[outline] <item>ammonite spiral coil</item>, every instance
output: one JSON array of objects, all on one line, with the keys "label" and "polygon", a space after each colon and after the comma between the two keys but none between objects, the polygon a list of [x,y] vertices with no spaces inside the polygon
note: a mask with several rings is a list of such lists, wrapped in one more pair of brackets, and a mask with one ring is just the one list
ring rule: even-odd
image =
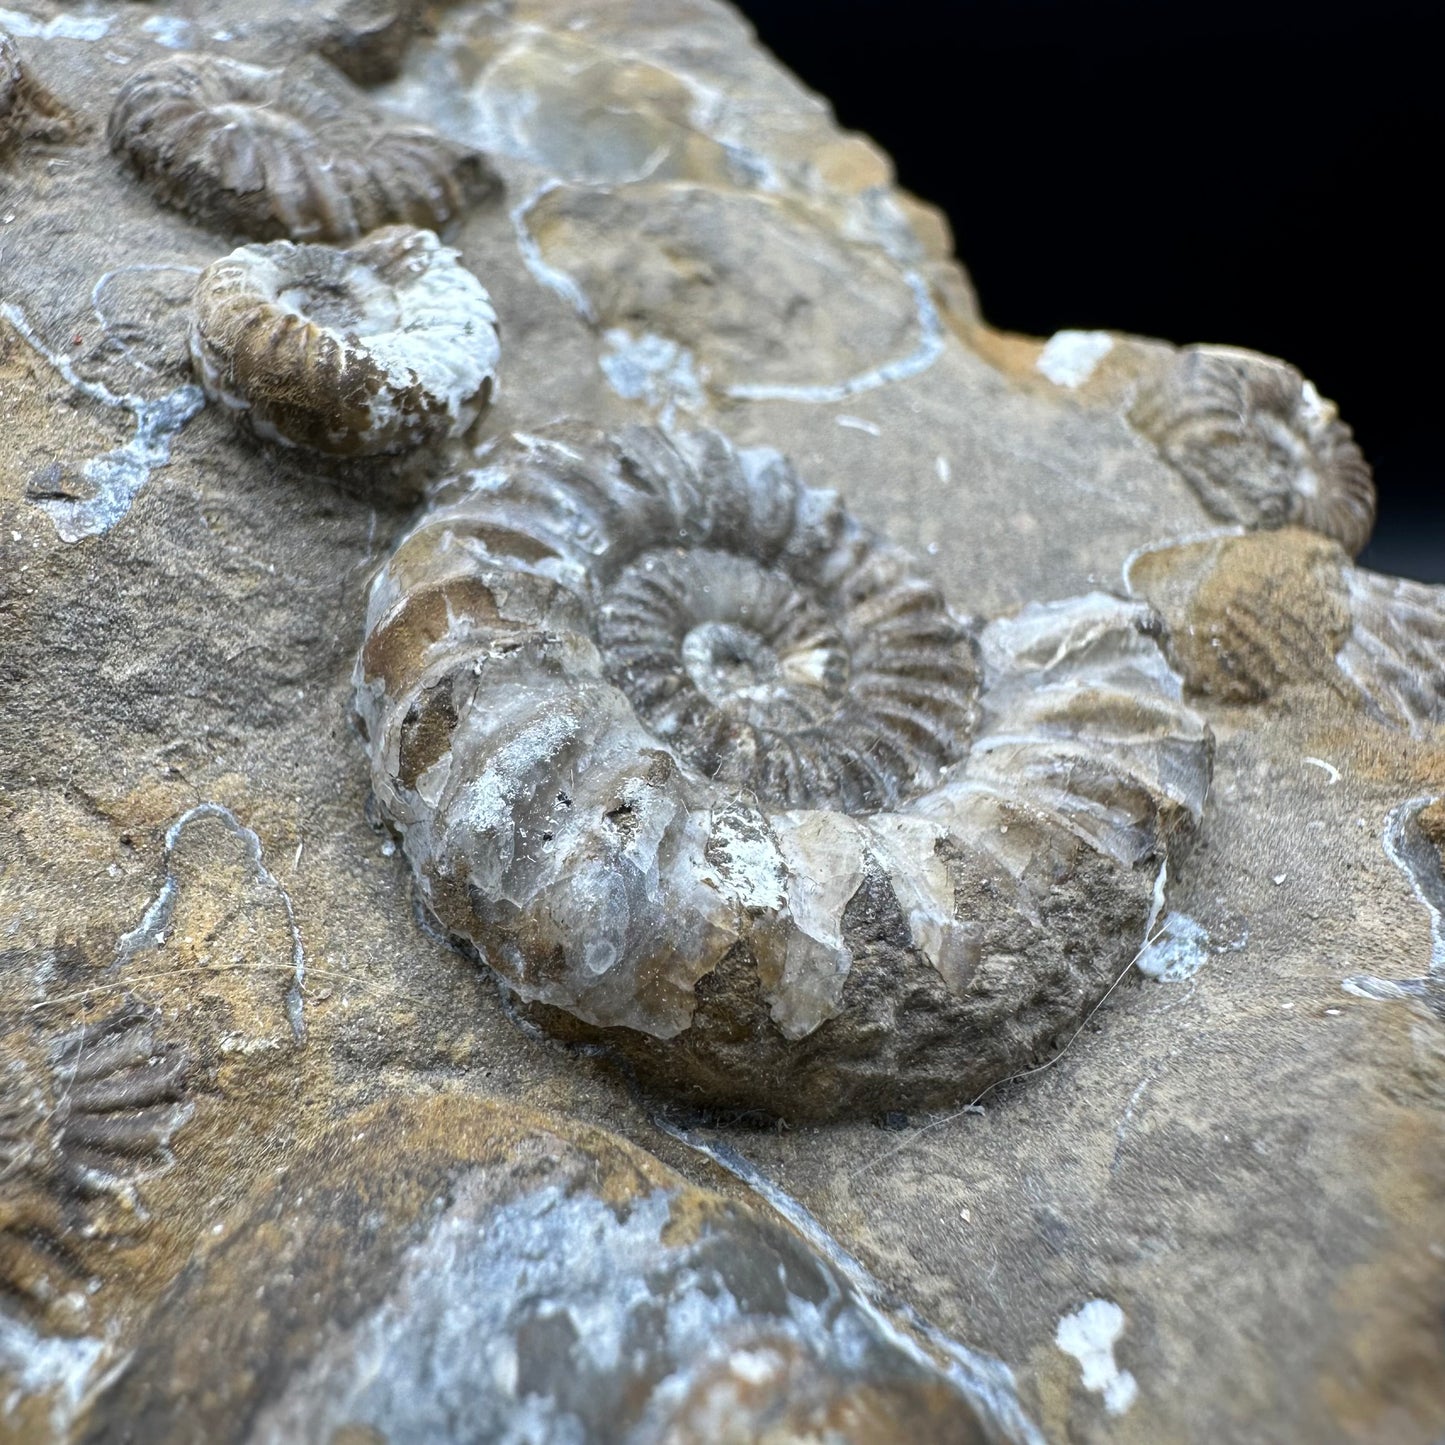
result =
[{"label": "ammonite spiral coil", "polygon": [[370,106],[361,92],[324,61],[311,57],[282,69],[271,69],[214,56],[184,54],[143,69],[125,83],[109,116],[110,144],[162,200],[212,227],[258,239],[348,241],[396,221],[436,230],[499,190],[500,182],[481,155],[420,126],[395,124]]},{"label": "ammonite spiral coil", "polygon": [[647,427],[612,435],[568,424],[509,440],[438,499],[374,583],[356,691],[378,799],[403,838],[427,903],[451,934],[469,941],[546,1025],[567,1036],[606,1037],[662,1086],[696,1100],[816,1116],[959,1098],[1018,1067],[1095,1003],[1140,946],[1165,857],[1199,817],[1209,776],[1210,739],[1163,659],[1148,609],[1100,595],[1032,608],[977,632],[951,613],[938,590],[774,452],[741,453],[712,432],[676,442]]},{"label": "ammonite spiral coil", "polygon": [[384,228],[347,249],[279,242],[243,246],[204,270],[195,293],[189,343],[196,372],[212,399],[239,413],[262,437],[346,457],[402,452],[443,437],[461,435],[474,423],[491,397],[500,352],[494,307],[481,284],[431,232],[397,226]]},{"label": "ammonite spiral coil", "polygon": [[1368,541],[1375,517],[1375,497],[1369,465],[1333,406],[1294,368],[1267,356],[1231,348],[1196,346],[1183,349],[1162,377],[1142,390],[1130,412],[1130,422],[1155,444],[1164,460],[1181,472],[1215,516],[1253,528],[1306,527],[1333,537],[1353,555]]}]

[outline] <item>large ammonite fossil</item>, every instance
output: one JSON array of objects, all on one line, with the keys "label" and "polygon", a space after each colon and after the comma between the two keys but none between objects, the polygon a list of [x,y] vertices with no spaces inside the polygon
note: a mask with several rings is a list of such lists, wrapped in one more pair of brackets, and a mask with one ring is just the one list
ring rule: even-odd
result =
[{"label": "large ammonite fossil", "polygon": [[651,1080],[693,1101],[816,1116],[961,1099],[1023,1065],[1081,1019],[1140,948],[1169,853],[1198,822],[1209,778],[1210,738],[1162,656],[1149,609],[1100,594],[1031,608],[979,630],[954,616],[937,589],[773,451],[739,452],[714,432],[676,440],[648,427],[607,434],[569,423],[508,439],[439,496],[375,581],[355,683],[378,799],[403,840],[427,904],[451,935],[470,943],[543,1024],[566,1037],[609,1040]]},{"label": "large ammonite fossil", "polygon": [[470,429],[492,396],[500,353],[496,314],[484,286],[433,233],[406,226],[385,227],[348,248],[278,242],[243,246],[205,269],[195,292],[188,340],[195,370],[210,398],[236,413],[264,438],[346,457],[402,452]]},{"label": "large ammonite fossil", "polygon": [[456,144],[421,126],[399,124],[383,116],[335,69],[315,56],[276,70],[210,55],[182,54],[141,70],[128,80],[117,97],[108,125],[110,143],[162,201],[214,228],[238,231],[252,239],[347,241],[395,221],[436,230],[500,189],[500,182],[480,153]]},{"label": "large ammonite fossil", "polygon": [[1374,523],[1375,499],[1370,467],[1335,408],[1291,365],[1260,354],[1232,347],[1194,346],[1183,349],[1162,377],[1142,389],[1130,412],[1130,422],[1154,443],[1163,459],[1180,471],[1214,515],[1253,529],[1299,525],[1335,538],[1353,555],[1365,545]]}]

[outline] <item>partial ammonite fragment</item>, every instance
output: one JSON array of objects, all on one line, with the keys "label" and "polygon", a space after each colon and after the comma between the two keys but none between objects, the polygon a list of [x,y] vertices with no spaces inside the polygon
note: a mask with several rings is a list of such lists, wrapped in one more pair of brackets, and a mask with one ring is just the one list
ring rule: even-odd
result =
[{"label": "partial ammonite fragment", "polygon": [[95,1445],[144,1440],[149,1445],[285,1445],[298,1441],[345,1445],[496,1445],[500,1442],[595,1442],[599,1445],[741,1445],[746,1442],[870,1445],[901,1439],[960,1445],[1020,1439],[1021,1411],[1002,1366],[969,1351],[967,1371],[941,1342],[923,1341],[887,1321],[844,1273],[775,1215],[695,1187],[632,1144],[596,1128],[454,1093],[403,1100],[390,1097],[306,1143],[289,1165],[218,1218],[180,1279],[85,1405],[73,1439]]},{"label": "partial ammonite fragment", "polygon": [[183,54],[142,69],[126,82],[115,102],[108,125],[109,143],[161,200],[213,228],[259,239],[350,241],[388,223],[403,222],[437,231],[500,189],[500,182],[482,155],[421,126],[397,123],[376,110],[359,90],[327,63],[313,56],[276,70],[212,55]]},{"label": "partial ammonite fragment", "polygon": [[510,438],[449,489],[402,542],[374,585],[356,690],[379,802],[402,836],[426,902],[450,933],[469,942],[552,1030],[611,1042],[658,1085],[696,1100],[803,1116],[852,1113],[965,1098],[1032,1059],[1101,997],[1141,944],[1163,864],[1189,837],[1203,810],[1211,741],[1164,659],[1149,609],[1100,594],[1032,608],[981,629],[952,613],[936,585],[772,451],[739,452],[715,432],[678,440],[646,427],[611,435],[570,423]]},{"label": "partial ammonite fragment", "polygon": [[401,226],[384,228],[347,249],[280,242],[243,246],[204,270],[195,294],[189,344],[197,373],[209,397],[243,416],[259,435],[271,440],[346,457],[398,453],[465,432],[485,409],[493,391],[500,351],[495,312],[485,288],[431,232]]},{"label": "partial ammonite fragment", "polygon": [[1133,426],[1154,443],[1163,459],[1180,472],[1215,516],[1254,529],[1299,525],[1335,538],[1353,555],[1365,545],[1374,522],[1375,500],[1370,468],[1335,408],[1297,370],[1278,360],[1246,350],[1193,345],[1182,350],[1161,377],[1142,388],[1128,416]]},{"label": "partial ammonite fragment", "polygon": [[29,72],[12,37],[0,29],[0,157],[22,140],[58,141],[71,137],[76,129],[74,118]]}]

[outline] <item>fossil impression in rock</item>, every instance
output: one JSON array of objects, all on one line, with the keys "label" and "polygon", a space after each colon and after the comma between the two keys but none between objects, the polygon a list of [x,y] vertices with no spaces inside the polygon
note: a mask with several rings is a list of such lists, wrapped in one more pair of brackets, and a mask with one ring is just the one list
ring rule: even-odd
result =
[{"label": "fossil impression in rock", "polygon": [[1142,388],[1131,409],[1130,421],[1193,486],[1208,509],[1224,520],[1254,529],[1299,525],[1335,538],[1353,555],[1365,545],[1373,525],[1376,504],[1370,468],[1335,408],[1293,366],[1257,353],[1224,347],[1194,346],[1183,349],[1161,377]]},{"label": "fossil impression in rock", "polygon": [[0,1295],[20,1304],[24,1316],[63,1325],[72,1302],[69,1295],[84,1284],[66,1237],[76,1231],[95,1234],[90,1201],[108,1193],[133,1212],[135,1184],[171,1166],[170,1139],[193,1113],[187,1089],[189,1061],[185,1048],[161,1038],[157,1011],[130,999],[104,1018],[72,1028],[35,1046],[34,1030],[13,1031],[2,1038],[7,1063],[0,1071]]},{"label": "fossil impression in rock", "polygon": [[545,1024],[565,1035],[608,1038],[662,1086],[693,1099],[812,1116],[961,1098],[1021,1066],[1098,1000],[1141,943],[1164,863],[1199,820],[1210,771],[1210,739],[1165,661],[1149,609],[1098,594],[1027,609],[980,630],[955,617],[936,588],[774,451],[739,452],[714,432],[675,441],[648,427],[607,434],[569,423],[507,440],[438,497],[374,583],[355,684],[377,797],[400,833],[428,905],[453,936],[469,941]]},{"label": "fossil impression in rock", "polygon": [[[215,1231],[88,1410],[77,1440],[272,1445],[295,1441],[392,1442],[603,1441],[623,1445],[815,1440],[850,1445],[897,1438],[899,1429],[938,1445],[979,1445],[1002,1437],[983,1420],[1008,1408],[1004,1390],[971,1388],[948,1359],[888,1324],[838,1269],[774,1216],[697,1188],[617,1136],[551,1116],[456,1095],[382,1102],[321,1137],[279,1180],[267,1180]],[[310,1228],[290,1227],[302,1199]],[[237,1309],[237,1299],[264,1301],[264,1308]]]},{"label": "fossil impression in rock", "polygon": [[497,193],[501,184],[480,153],[453,143],[424,127],[394,123],[370,106],[361,92],[319,57],[309,57],[277,70],[215,56],[182,54],[140,70],[122,86],[108,122],[110,145],[165,204],[178,208],[213,229],[239,232],[254,239],[348,241],[396,221],[440,231],[459,214]]},{"label": "fossil impression in rock", "polygon": [[243,246],[205,269],[196,286],[189,345],[196,372],[210,398],[237,413],[265,438],[345,457],[403,452],[440,438],[459,436],[473,424],[491,399],[500,352],[495,312],[485,288],[430,231],[392,225],[347,248],[282,241]]}]

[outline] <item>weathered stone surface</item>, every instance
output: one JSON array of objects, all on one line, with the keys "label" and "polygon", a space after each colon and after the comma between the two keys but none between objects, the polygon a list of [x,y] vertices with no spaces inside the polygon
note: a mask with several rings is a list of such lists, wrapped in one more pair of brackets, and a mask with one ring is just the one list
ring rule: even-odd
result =
[{"label": "weathered stone surface", "polygon": [[[1131,908],[1117,985],[1082,1030],[1039,1040],[1032,1072],[957,1114],[752,1134],[716,1120],[702,1142],[737,1147],[932,1323],[1012,1364],[1022,1399],[1048,1439],[1435,1442],[1445,1428],[1442,938],[1440,590],[1371,576],[1313,533],[1198,540],[1226,524],[1134,411],[1180,364],[1172,346],[1104,333],[1003,337],[983,323],[940,218],[893,187],[888,163],[757,50],[735,16],[710,0],[522,0],[441,8],[372,103],[493,157],[506,200],[465,213],[448,238],[497,302],[502,384],[481,441],[571,418],[610,432],[650,422],[786,453],[811,486],[837,488],[851,514],[905,548],[960,615],[987,619],[1100,591],[1151,603],[1172,625],[1171,655],[1219,742],[1200,844],[1172,868],[1162,935],[1125,974],[1145,919]],[[461,438],[403,464],[320,461],[247,439],[194,384],[184,339],[193,278],[240,240],[160,207],[107,150],[104,124],[125,78],[183,48],[274,66],[299,37],[331,49],[342,7],[215,0],[95,8],[10,0],[0,16],[26,74],[68,123],[7,131],[0,162],[0,942],[4,955],[0,1209],[0,1436],[63,1438],[89,1387],[141,1340],[185,1339],[185,1315],[164,1305],[194,1258],[196,1310],[230,1220],[262,1218],[279,1182],[358,1108],[420,1109],[424,1093],[523,1101],[618,1129],[700,1180],[745,1193],[653,1121],[604,1052],[554,1050],[516,1027],[488,976],[425,929],[399,849],[368,817],[367,759],[349,717],[370,577],[415,520],[415,488],[476,461]],[[875,1398],[852,1402],[879,1438],[927,1436]],[[1309,508],[1238,509],[1239,522],[1319,524]],[[782,1349],[757,1366],[764,1387],[802,1367]],[[613,234],[645,213],[676,236]],[[89,1091],[61,1108],[71,1058]],[[702,1420],[714,1383],[699,1380],[688,1419]],[[818,298],[830,265],[853,291]]]}]

